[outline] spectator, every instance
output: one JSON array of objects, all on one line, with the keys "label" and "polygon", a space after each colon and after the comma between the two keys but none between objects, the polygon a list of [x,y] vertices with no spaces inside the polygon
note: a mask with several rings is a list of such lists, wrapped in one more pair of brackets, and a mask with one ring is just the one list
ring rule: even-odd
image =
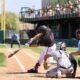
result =
[{"label": "spectator", "polygon": [[80,10],[80,0],[76,0],[75,2],[77,6],[79,12]]},{"label": "spectator", "polygon": [[61,4],[57,4],[55,8],[56,12],[56,15],[60,15],[61,8],[60,5]]}]

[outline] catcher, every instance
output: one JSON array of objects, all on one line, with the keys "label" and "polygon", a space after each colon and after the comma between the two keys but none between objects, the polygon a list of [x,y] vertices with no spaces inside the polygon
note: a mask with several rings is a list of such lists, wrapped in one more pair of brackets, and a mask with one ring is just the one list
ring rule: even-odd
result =
[{"label": "catcher", "polygon": [[[44,68],[47,69],[51,66],[48,66],[47,62],[46,62],[48,57],[53,56],[54,58],[57,62],[57,67],[53,69],[52,69],[46,73],[46,77],[61,77],[62,74],[65,74],[67,78],[68,77],[75,77],[76,73],[77,65],[77,63],[75,59],[71,54],[69,55],[67,55],[65,51],[66,49],[66,44],[62,42],[59,42],[57,45],[58,50],[53,52],[50,56],[50,54],[45,55],[44,60]],[[71,66],[70,67],[70,65],[71,65]]]}]

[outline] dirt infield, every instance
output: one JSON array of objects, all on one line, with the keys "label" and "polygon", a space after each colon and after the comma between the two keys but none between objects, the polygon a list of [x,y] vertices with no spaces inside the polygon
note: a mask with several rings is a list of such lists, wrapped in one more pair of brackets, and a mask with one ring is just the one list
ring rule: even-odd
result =
[{"label": "dirt infield", "polygon": [[39,73],[37,74],[27,73],[27,70],[33,67],[35,64],[39,56],[40,55],[36,53],[29,49],[23,49],[19,52],[17,53],[19,54],[17,54],[11,58],[7,58],[7,57],[11,52],[17,50],[15,49],[10,49],[8,48],[4,49],[6,48],[2,48],[1,47],[0,52],[4,52],[5,56],[6,54],[6,58],[7,64],[6,62],[6,67],[0,67],[0,80],[73,80],[71,79],[78,80],[80,79],[79,75],[80,77],[80,69],[79,71],[80,68],[78,68],[77,72],[76,77],[75,79],[74,78],[63,78],[59,79],[53,78],[46,78],[45,76],[45,72],[47,71],[44,70],[42,64],[39,69]]}]

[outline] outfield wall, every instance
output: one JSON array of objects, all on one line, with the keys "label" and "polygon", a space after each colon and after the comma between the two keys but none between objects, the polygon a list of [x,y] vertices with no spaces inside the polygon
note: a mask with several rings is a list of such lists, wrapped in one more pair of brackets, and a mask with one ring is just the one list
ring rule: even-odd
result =
[{"label": "outfield wall", "polygon": [[0,43],[3,43],[4,41],[4,33],[1,29],[0,31]]},{"label": "outfield wall", "polygon": [[[68,47],[76,47],[78,43],[78,40],[74,38],[72,39],[55,39],[55,43],[60,42],[58,41],[62,41],[66,43]],[[0,31],[0,43],[6,42],[4,43],[10,43],[11,41],[10,37],[8,36],[5,37],[5,42],[4,39],[4,32],[2,31]],[[28,36],[22,35],[24,36],[20,36],[20,40],[21,44],[25,44],[28,40],[29,39]],[[37,43],[36,42],[35,40],[33,44]],[[9,35],[8,32],[7,35]],[[23,34],[22,32],[21,34]],[[26,33],[25,32],[25,34],[26,34]],[[19,33],[19,35],[20,35],[20,34]]]}]

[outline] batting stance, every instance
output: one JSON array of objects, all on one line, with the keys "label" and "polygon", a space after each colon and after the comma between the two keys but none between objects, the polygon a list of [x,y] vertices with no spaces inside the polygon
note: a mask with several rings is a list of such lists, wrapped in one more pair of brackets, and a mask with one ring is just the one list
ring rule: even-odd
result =
[{"label": "batting stance", "polygon": [[[64,50],[56,50],[58,51],[53,51],[52,54],[46,54],[44,58],[44,67],[45,69],[47,66],[48,65],[45,66],[45,64],[48,62],[46,62],[49,57],[53,56],[53,57],[57,62],[57,67],[52,69],[48,71],[47,70],[46,77],[61,77],[63,73],[64,75],[65,73],[66,77],[72,77],[73,71],[74,71],[73,66],[65,51]],[[61,49],[61,47],[59,48]]]},{"label": "batting stance", "polygon": [[28,70],[29,73],[37,73],[38,71],[38,69],[43,60],[45,55],[48,53],[52,53],[52,50],[53,52],[56,48],[56,45],[54,45],[54,37],[53,33],[50,28],[44,25],[40,26],[39,26],[38,30],[38,34],[32,38],[31,37],[30,41],[27,43],[30,44],[35,40],[36,40],[37,38],[38,42],[37,44],[41,46],[45,46],[45,47],[40,56],[37,62],[34,67]]}]

